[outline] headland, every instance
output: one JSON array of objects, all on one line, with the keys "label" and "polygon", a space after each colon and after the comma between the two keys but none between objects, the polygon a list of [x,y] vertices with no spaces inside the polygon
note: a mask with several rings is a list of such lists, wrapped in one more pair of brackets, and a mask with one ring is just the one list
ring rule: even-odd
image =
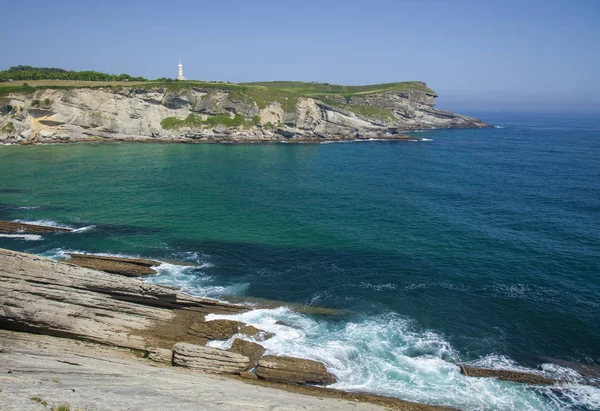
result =
[{"label": "headland", "polygon": [[380,139],[385,140],[419,140],[404,133],[421,129],[444,128],[475,128],[488,126],[480,120],[435,108],[436,93],[423,82],[415,81],[359,86],[343,86],[324,83],[290,82],[272,82],[236,84],[221,82],[181,81],[92,81],[35,80],[0,83],[0,144],[34,144],[97,141],[175,142],[198,143],[315,142]]}]

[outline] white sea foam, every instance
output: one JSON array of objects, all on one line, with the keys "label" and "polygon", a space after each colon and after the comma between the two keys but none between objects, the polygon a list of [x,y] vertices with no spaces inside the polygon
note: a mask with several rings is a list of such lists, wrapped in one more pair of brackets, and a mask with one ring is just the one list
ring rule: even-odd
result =
[{"label": "white sea foam", "polygon": [[19,222],[24,224],[28,224],[44,226],[50,227],[63,228],[72,230],[72,232],[77,233],[85,232],[90,230],[96,227],[95,225],[91,225],[77,228],[70,226],[51,220],[28,220],[16,219],[15,222]]},{"label": "white sea foam", "polygon": [[40,235],[28,234],[0,234],[1,239],[2,238],[7,238],[18,239],[28,241],[38,241],[43,239],[44,238]]},{"label": "white sea foam", "polygon": [[185,266],[162,262],[159,266],[154,267],[157,272],[156,276],[145,278],[150,282],[157,284],[174,286],[178,287],[184,292],[189,294],[207,298],[218,299],[225,295],[240,295],[244,293],[249,284],[245,283],[226,285],[215,284],[214,278],[203,270],[212,267],[212,263],[204,262],[196,266]]},{"label": "white sea foam", "polygon": [[[507,409],[534,410],[575,406],[586,406],[594,409],[600,406],[600,389],[576,384],[543,388],[511,383],[485,378],[470,378],[461,374],[456,364],[458,355],[447,341],[436,332],[416,330],[411,321],[394,314],[367,317],[346,323],[317,320],[282,307],[275,309],[259,309],[236,315],[208,315],[206,320],[223,319],[237,320],[275,334],[273,338],[260,342],[269,354],[301,357],[323,362],[338,381],[332,388],[388,395],[419,402],[452,406],[464,409]],[[530,372],[533,370],[520,367],[508,358],[489,356],[475,364],[495,368],[506,368]],[[235,338],[254,339],[246,336],[237,335],[226,341],[212,341],[208,345],[220,348],[229,348]],[[553,375],[547,366],[536,372],[545,375]],[[276,321],[287,322],[288,326]]]},{"label": "white sea foam", "polygon": [[433,141],[433,139],[423,138],[422,138],[418,141],[427,142]]},{"label": "white sea foam", "polygon": [[495,125],[497,126],[493,126],[495,127],[493,128],[502,129],[506,127]]}]

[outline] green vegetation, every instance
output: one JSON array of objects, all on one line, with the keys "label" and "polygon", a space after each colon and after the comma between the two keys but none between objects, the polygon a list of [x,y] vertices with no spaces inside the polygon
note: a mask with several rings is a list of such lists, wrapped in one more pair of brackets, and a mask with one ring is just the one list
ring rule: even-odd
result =
[{"label": "green vegetation", "polygon": [[222,125],[226,127],[238,127],[240,126],[249,127],[260,124],[260,117],[256,116],[249,120],[247,120],[242,116],[235,116],[232,118],[228,115],[224,114],[211,116],[204,120],[193,114],[189,114],[184,120],[173,117],[168,117],[162,120],[160,124],[163,129],[172,130],[184,127],[197,128],[204,126],[216,127],[214,126]]},{"label": "green vegetation", "polygon": [[66,80],[89,81],[145,81],[146,79],[142,77],[134,77],[127,74],[114,75],[93,71],[69,71],[59,68],[20,66],[14,66],[9,69],[4,71],[0,71],[0,81],[17,80],[39,80],[43,79],[52,80]]},{"label": "green vegetation", "polygon": [[39,397],[32,397],[31,400],[40,404],[45,407],[49,406],[48,405],[48,403],[46,401]]},{"label": "green vegetation", "polygon": [[15,130],[15,128],[12,122],[8,122],[3,128],[2,130],[7,133],[14,132]]},{"label": "green vegetation", "polygon": [[69,405],[67,404],[61,404],[57,406],[52,410],[55,411],[71,411],[71,409]]},{"label": "green vegetation", "polygon": [[34,99],[33,101],[32,99],[31,106],[34,107],[39,107],[40,105],[40,101],[36,99]]},{"label": "green vegetation", "polygon": [[427,87],[425,83],[417,81],[388,83],[360,86],[351,86],[337,85],[326,83],[316,83],[289,81],[278,81],[274,82],[241,83],[242,85],[251,86],[259,86],[291,93],[302,96],[311,97],[329,95],[342,95],[348,97],[355,95],[360,95],[393,91],[399,92],[415,90],[428,93],[437,96],[433,90]]}]

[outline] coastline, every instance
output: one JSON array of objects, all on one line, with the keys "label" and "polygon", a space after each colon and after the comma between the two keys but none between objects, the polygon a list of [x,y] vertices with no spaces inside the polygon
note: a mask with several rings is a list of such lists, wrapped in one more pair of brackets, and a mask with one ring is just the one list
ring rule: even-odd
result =
[{"label": "coastline", "polygon": [[[270,402],[291,401],[302,407],[319,405],[318,409],[346,409],[349,405],[364,406],[370,410],[385,408],[408,410],[435,410],[448,408],[418,404],[394,398],[293,384],[280,380],[266,380],[238,378],[226,371],[206,372],[187,363],[176,363],[176,358],[160,357],[173,342],[182,339],[200,343],[201,339],[185,333],[185,327],[208,312],[246,312],[246,307],[184,295],[171,288],[146,283],[137,278],[126,279],[120,276],[23,253],[0,249],[0,275],[3,279],[0,289],[0,299],[3,303],[0,312],[0,367],[10,374],[0,402],[26,404],[32,396],[56,403],[68,401],[76,406],[91,407],[94,398],[137,387],[141,384],[156,395],[163,382],[153,384],[148,379],[175,378],[183,373],[193,386],[203,386],[202,391],[220,392],[222,396],[246,399],[251,402],[260,402],[260,409]],[[103,380],[108,371],[107,364],[112,378],[127,379],[119,389]],[[154,398],[150,394],[139,403],[144,410],[155,406]],[[218,409],[232,405],[226,401],[216,401],[213,396],[207,403]],[[113,405],[121,405],[125,399],[117,394]],[[173,384],[168,387],[176,392],[186,387]],[[317,398],[323,405],[296,394]],[[137,318],[133,324],[127,317],[132,314]],[[33,390],[28,388],[33,379],[37,381]],[[66,395],[70,390],[84,394]],[[101,313],[106,310],[112,314],[107,317]],[[114,301],[112,295],[119,296],[120,302]],[[257,389],[262,393],[258,397],[253,396]],[[25,377],[30,383],[23,386]],[[144,294],[137,294],[138,287]],[[265,388],[250,388],[257,385]]]}]

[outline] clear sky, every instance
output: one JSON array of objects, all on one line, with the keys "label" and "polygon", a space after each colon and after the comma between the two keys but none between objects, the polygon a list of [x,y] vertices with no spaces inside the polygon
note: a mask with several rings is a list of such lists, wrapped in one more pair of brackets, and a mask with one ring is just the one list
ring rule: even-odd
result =
[{"label": "clear sky", "polygon": [[301,80],[353,85],[412,80],[425,81],[440,94],[437,107],[456,110],[575,110],[600,111],[600,0],[545,1],[427,0],[418,1],[382,0],[223,1],[217,0],[59,1],[2,1],[3,23],[0,27],[0,70],[18,64],[141,75],[149,78],[176,77],[178,59],[184,63],[184,75],[191,79],[232,81]]}]

